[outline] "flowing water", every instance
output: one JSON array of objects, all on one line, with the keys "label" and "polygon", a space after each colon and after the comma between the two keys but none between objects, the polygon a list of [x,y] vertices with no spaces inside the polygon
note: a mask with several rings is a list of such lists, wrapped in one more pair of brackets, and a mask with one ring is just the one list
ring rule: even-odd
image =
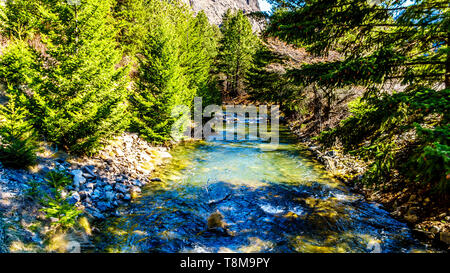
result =
[{"label": "flowing water", "polygon": [[[349,192],[345,185],[331,178],[320,164],[315,162],[304,146],[296,144],[295,139],[285,128],[281,127],[280,145],[274,150],[267,149],[269,144],[261,140],[220,141],[211,139],[206,141],[181,145],[172,150],[173,160],[156,174],[163,181],[152,182],[144,189],[141,197],[119,211],[121,216],[108,219],[101,228],[101,234],[95,238],[97,252],[280,252],[399,252],[424,251],[425,247],[413,238],[407,225],[392,218],[379,205],[366,202],[360,195]],[[222,230],[207,230],[207,218],[218,209],[229,226],[229,233]]]}]

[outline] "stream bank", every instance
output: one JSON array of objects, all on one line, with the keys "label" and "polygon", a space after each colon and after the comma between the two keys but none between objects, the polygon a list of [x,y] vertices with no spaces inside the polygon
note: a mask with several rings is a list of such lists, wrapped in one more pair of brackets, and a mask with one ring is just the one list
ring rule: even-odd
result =
[{"label": "stream bank", "polygon": [[329,172],[335,177],[350,187],[353,191],[362,194],[369,201],[381,204],[394,218],[408,223],[417,238],[424,242],[440,249],[450,251],[450,206],[444,202],[434,201],[435,197],[424,194],[418,189],[412,185],[407,185],[399,176],[381,185],[369,185],[362,182],[362,178],[369,164],[356,157],[343,152],[342,147],[336,146],[326,149],[319,143],[300,133],[297,127],[288,121],[288,125],[293,133],[299,137],[299,141],[307,146],[317,160],[322,163]]},{"label": "stream bank", "polygon": [[[82,247],[92,247],[90,239],[95,230],[94,224],[117,214],[117,207],[125,206],[134,199],[139,197],[142,187],[153,181],[159,181],[158,177],[153,177],[153,172],[172,158],[166,147],[154,147],[135,134],[125,133],[112,141],[97,155],[93,157],[72,157],[65,153],[56,151],[43,144],[39,157],[38,164],[27,170],[18,170],[0,167],[0,252],[64,252],[71,251],[69,242],[77,242]],[[63,232],[58,228],[58,224],[61,219],[50,217],[42,210],[46,208],[41,200],[55,194],[48,182],[50,173],[65,173],[72,182],[60,191],[61,198],[75,210],[80,212],[77,222]],[[54,208],[61,209],[57,204]]]}]

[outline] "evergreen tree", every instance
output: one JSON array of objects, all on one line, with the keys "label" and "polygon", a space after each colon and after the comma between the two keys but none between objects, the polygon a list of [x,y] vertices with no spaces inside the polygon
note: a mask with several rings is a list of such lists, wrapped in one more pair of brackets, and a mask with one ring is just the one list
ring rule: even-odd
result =
[{"label": "evergreen tree", "polygon": [[285,76],[284,71],[277,70],[273,68],[272,64],[278,64],[278,67],[282,67],[285,58],[269,49],[265,44],[261,44],[254,55],[254,60],[246,75],[245,81],[249,95],[255,100],[266,103],[275,103],[280,106],[280,110],[284,112],[287,115],[294,113],[303,97],[301,96],[303,88],[291,83],[290,79]]},{"label": "evergreen tree", "polygon": [[[127,127],[128,120],[126,99],[127,67],[119,67],[122,55],[115,40],[116,35],[111,16],[112,0],[104,1],[96,0],[78,1],[67,1],[45,0],[43,1],[32,1],[37,9],[33,11],[40,36],[39,46],[28,46],[37,58],[32,66],[35,72],[27,84],[29,91],[28,109],[33,117],[35,126],[48,140],[73,153],[87,153],[94,152],[104,142]],[[3,77],[8,81],[8,73],[3,73]]]},{"label": "evergreen tree", "polygon": [[25,39],[31,37],[33,33],[36,26],[36,17],[32,16],[32,11],[36,9],[37,1],[23,0],[8,0],[1,4],[0,5],[0,30],[3,36],[11,39],[14,38]]},{"label": "evergreen tree", "polygon": [[[154,1],[132,0],[122,7],[122,14],[129,14],[125,18],[125,25],[130,25],[125,32],[124,40],[130,42],[126,44],[128,54],[133,54],[132,58],[137,59],[134,89],[131,99],[134,115],[133,129],[150,141],[157,143],[164,143],[170,140],[172,126],[177,119],[170,116],[173,109],[179,105],[191,106],[195,95],[202,95],[207,103],[213,101],[215,97],[216,85],[211,73],[215,57],[217,53],[217,30],[210,25],[204,13],[199,13],[195,18],[189,8],[179,1]],[[146,27],[130,26],[141,21]],[[133,12],[134,8],[140,11]],[[137,37],[138,32],[141,36]]]},{"label": "evergreen tree", "polygon": [[22,106],[26,106],[26,97],[32,94],[31,93],[30,86],[32,86],[35,80],[39,75],[37,61],[37,56],[30,48],[26,40],[22,40],[12,37],[8,46],[4,49],[0,58],[0,82],[6,89],[8,94],[25,95],[27,96],[18,96],[23,99],[17,102]]},{"label": "evergreen tree", "polygon": [[35,138],[35,134],[32,125],[28,119],[28,113],[26,108],[17,106],[16,104],[17,96],[9,96],[9,100],[6,106],[0,104],[0,161],[5,167],[20,168],[24,168],[28,166],[36,164],[36,156],[37,146]]},{"label": "evergreen tree", "polygon": [[252,27],[248,19],[241,10],[234,13],[229,9],[224,16],[221,31],[223,36],[220,42],[219,55],[219,71],[224,73],[226,77],[226,91],[227,95],[233,97],[242,94],[243,83],[245,76],[252,63],[253,56],[257,48],[258,38],[252,31]]},{"label": "evergreen tree", "polygon": [[152,29],[147,36],[143,50],[139,55],[139,74],[136,80],[135,91],[131,100],[133,104],[135,117],[133,128],[150,141],[157,143],[163,143],[169,141],[172,125],[176,120],[170,116],[173,108],[178,105],[185,105],[190,106],[195,93],[189,88],[189,82],[186,76],[186,68],[181,65],[180,59],[182,54],[181,49],[182,38],[177,33],[176,25],[168,18],[163,16],[158,18],[157,27]]},{"label": "evergreen tree", "polygon": [[187,61],[188,73],[190,80],[190,88],[197,90],[196,94],[203,98],[203,102],[205,105],[217,103],[220,98],[220,93],[217,84],[217,80],[215,76],[215,61],[218,51],[218,41],[220,33],[217,27],[210,24],[206,15],[203,11],[200,11],[195,18],[190,19],[189,30],[189,35],[187,41],[187,47],[186,51],[188,55]]},{"label": "evergreen tree", "polygon": [[[366,175],[367,181],[378,182],[388,180],[394,172],[398,172],[411,180],[431,185],[441,193],[446,194],[450,193],[450,183],[447,177],[450,169],[449,160],[448,100],[449,76],[448,37],[449,22],[448,3],[444,1],[379,1],[351,0],[329,1],[325,0],[291,1],[273,0],[278,8],[272,16],[268,34],[278,37],[285,41],[304,47],[313,54],[326,55],[332,50],[339,52],[342,58],[333,62],[326,61],[305,65],[288,73],[293,80],[305,86],[310,85],[320,86],[331,98],[335,89],[357,85],[367,87],[362,101],[352,104],[352,116],[331,131],[323,132],[319,140],[331,144],[338,138],[346,149],[374,162]],[[399,82],[406,86],[402,93],[385,92],[385,84],[394,81]],[[407,146],[398,147],[400,136],[409,129],[417,133]]]}]

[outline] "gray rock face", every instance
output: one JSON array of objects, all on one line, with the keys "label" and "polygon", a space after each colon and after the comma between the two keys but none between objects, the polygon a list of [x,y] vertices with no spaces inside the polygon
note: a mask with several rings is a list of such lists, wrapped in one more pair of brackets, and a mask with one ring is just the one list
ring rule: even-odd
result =
[{"label": "gray rock face", "polygon": [[[198,12],[203,10],[208,17],[211,23],[216,25],[220,25],[222,21],[222,17],[225,12],[229,9],[238,10],[242,10],[245,14],[258,11],[261,11],[258,0],[183,0],[186,4],[190,5],[194,12]],[[262,30],[262,24],[251,19],[253,26],[253,30],[258,31]]]}]

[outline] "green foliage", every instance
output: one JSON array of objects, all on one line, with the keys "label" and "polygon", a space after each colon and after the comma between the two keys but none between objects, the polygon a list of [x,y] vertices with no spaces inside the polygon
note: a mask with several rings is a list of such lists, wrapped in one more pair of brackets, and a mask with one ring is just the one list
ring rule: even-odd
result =
[{"label": "green foliage", "polygon": [[[30,41],[23,42],[14,49],[8,50],[9,54],[2,58],[3,68],[0,75],[3,82],[26,87],[28,98],[27,107],[33,119],[36,129],[48,140],[73,153],[80,154],[93,153],[108,139],[124,130],[128,124],[126,97],[127,97],[127,67],[119,67],[122,55],[114,38],[115,32],[111,14],[112,1],[89,0],[81,1],[80,5],[72,5],[65,1],[33,1],[34,12],[30,14],[37,23],[34,31],[39,33],[40,38],[32,47]],[[21,49],[25,54],[19,55]],[[8,10],[10,14],[16,10]]]},{"label": "green foliage", "polygon": [[27,117],[28,114],[25,108],[16,106],[16,99],[14,96],[10,96],[6,106],[0,104],[0,116],[1,120],[0,127],[0,160],[5,167],[20,168],[27,167],[36,163],[36,158],[37,144],[35,138],[34,131]]},{"label": "green foliage", "polygon": [[441,127],[437,127],[433,129],[426,129],[415,123],[422,144],[417,152],[410,161],[406,168],[409,170],[409,177],[418,182],[425,183],[432,181],[436,192],[441,193],[450,193],[450,183],[449,179],[450,171],[450,125],[448,124]]},{"label": "green foliage", "polygon": [[34,80],[38,74],[36,65],[37,61],[36,55],[34,55],[32,51],[24,40],[20,40],[13,38],[9,45],[4,49],[0,58],[0,78],[1,82],[6,88],[8,93],[13,94],[29,94],[28,86],[32,85]]},{"label": "green foliage", "polygon": [[[450,127],[448,126],[450,102],[450,89],[438,91],[427,88],[418,88],[411,90],[390,95],[385,94],[381,96],[375,95],[356,101],[351,104],[352,115],[341,122],[339,126],[331,130],[322,132],[318,139],[327,146],[332,146],[338,138],[346,150],[373,162],[364,178],[371,183],[387,179],[392,176],[393,170],[397,170],[414,182],[431,185],[438,192],[442,194],[449,194],[449,182],[447,178],[450,166],[449,161]],[[409,145],[412,150],[407,155],[406,159],[400,156],[407,148],[400,148],[397,144],[399,136],[409,130],[415,131],[415,137]],[[425,124],[428,128],[424,128]]]},{"label": "green foliage", "polygon": [[11,40],[0,59],[0,82],[6,86],[8,93],[20,95],[19,107],[25,107],[36,130],[48,141],[73,154],[93,154],[107,141],[129,127],[132,120],[132,129],[140,133],[149,140],[160,143],[170,140],[171,125],[177,120],[170,115],[176,104],[190,107],[195,95],[203,96],[205,103],[217,102],[220,98],[214,67],[220,32],[217,27],[210,25],[204,12],[195,16],[182,1],[137,0],[113,1],[88,0],[79,2],[46,0],[34,1],[7,1],[0,13],[1,19],[0,32]]},{"label": "green foliage", "polygon": [[[160,144],[170,141],[172,128],[178,117],[172,117],[172,111],[179,105],[192,106],[193,98],[197,95],[202,96],[207,103],[217,101],[218,95],[216,80],[212,77],[214,60],[217,54],[218,30],[210,25],[204,13],[199,13],[195,18],[187,7],[176,1],[147,1],[133,0],[123,9],[122,14],[130,14],[126,17],[125,22],[144,21],[147,28],[131,27],[128,31],[142,34],[136,42],[132,42],[127,46],[130,53],[135,52],[137,61],[137,72],[134,81],[133,93],[130,98],[134,117],[132,125],[132,129],[140,134],[149,141]],[[140,7],[146,12],[128,13],[124,11]]]},{"label": "green foliage", "polygon": [[55,189],[57,190],[61,190],[73,183],[72,182],[72,178],[64,171],[60,170],[51,170],[46,174],[46,178],[45,179],[47,183]]},{"label": "green foliage", "polygon": [[26,196],[31,199],[35,199],[41,196],[42,192],[40,183],[35,180],[31,180],[27,182],[28,187],[26,191]]},{"label": "green foliage", "polygon": [[191,89],[196,89],[196,95],[203,98],[203,103],[206,105],[220,103],[220,91],[217,85],[217,79],[215,75],[215,60],[218,53],[218,44],[220,36],[220,32],[218,28],[210,24],[207,17],[203,11],[199,12],[195,18],[190,19],[189,24],[186,54],[187,54],[187,72],[190,83],[189,85]]},{"label": "green foliage", "polygon": [[70,204],[65,200],[63,200],[59,197],[55,198],[50,198],[43,200],[43,206],[45,207],[40,210],[45,212],[47,218],[56,218],[57,221],[50,223],[54,226],[65,229],[71,227],[75,224],[78,217],[82,212],[74,206]]},{"label": "green foliage", "polygon": [[[339,126],[323,132],[317,139],[327,146],[332,146],[338,139],[346,151],[358,155],[372,163],[365,175],[365,181],[376,183],[388,180],[394,175],[399,174],[408,181],[417,183],[426,189],[431,186],[438,194],[449,195],[448,149],[449,95],[450,77],[448,62],[448,4],[444,1],[387,1],[341,0],[337,1],[317,0],[308,1],[300,0],[293,1],[271,0],[277,7],[271,18],[267,33],[298,46],[304,47],[313,55],[339,54],[339,58],[304,65],[299,68],[290,70],[287,74],[293,81],[304,86],[319,86],[328,93],[328,97],[333,98],[336,89],[360,85],[367,88],[363,98],[350,105],[351,116],[341,122]],[[378,92],[390,81],[406,84],[406,90],[400,93],[392,92]],[[447,89],[442,90],[443,84]]]},{"label": "green foliage", "polygon": [[176,121],[171,116],[172,108],[177,105],[190,104],[193,99],[194,92],[189,88],[189,84],[185,68],[180,64],[181,53],[181,37],[176,34],[176,26],[167,18],[161,17],[157,28],[153,29],[149,35],[145,46],[139,58],[139,75],[136,81],[136,91],[133,95],[131,100],[133,104],[135,116],[133,128],[149,140],[156,143],[161,143],[169,141],[172,124]]},{"label": "green foliage", "polygon": [[3,5],[0,5],[0,33],[4,36],[10,38],[17,37],[20,39],[25,39],[33,34],[33,30],[36,24],[35,17],[31,16],[32,11],[36,8],[36,1],[24,0],[16,0],[14,1],[4,1]]},{"label": "green foliage", "polygon": [[233,97],[241,94],[243,87],[243,82],[247,72],[250,68],[252,64],[254,55],[257,49],[257,45],[259,44],[258,37],[253,33],[251,24],[241,10],[234,13],[229,9],[224,16],[221,29],[222,34],[222,38],[220,42],[218,61],[218,65],[219,71],[225,74],[227,83],[226,90],[229,96]]},{"label": "green foliage", "polygon": [[76,222],[77,218],[82,212],[82,211],[69,203],[61,196],[61,193],[64,188],[72,184],[72,178],[63,170],[52,170],[46,174],[45,180],[51,187],[53,191],[53,196],[48,195],[44,198],[40,200],[43,207],[41,211],[45,212],[47,218],[55,218],[58,219],[51,224],[57,228],[62,228],[64,229],[72,227]]},{"label": "green foliage", "polygon": [[284,58],[269,50],[266,45],[260,45],[254,55],[253,62],[246,75],[246,82],[248,93],[252,98],[261,102],[276,103],[287,116],[296,111],[300,103],[303,99],[301,86],[292,83],[283,71],[279,71],[269,68],[269,65],[277,64],[282,67]]}]

